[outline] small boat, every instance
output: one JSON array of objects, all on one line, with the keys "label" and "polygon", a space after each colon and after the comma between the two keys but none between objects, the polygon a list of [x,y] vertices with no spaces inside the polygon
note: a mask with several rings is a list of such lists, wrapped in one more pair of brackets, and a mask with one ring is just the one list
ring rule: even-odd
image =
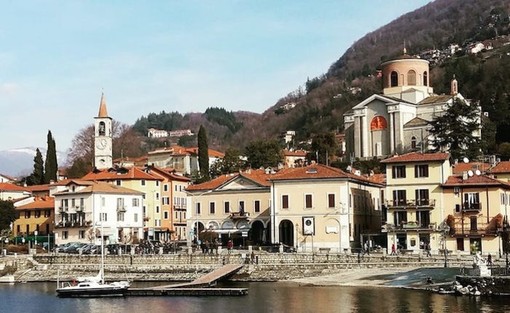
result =
[{"label": "small boat", "polygon": [[120,281],[108,283],[104,283],[104,276],[101,271],[96,277],[80,278],[76,281],[62,283],[57,287],[56,292],[59,297],[120,297],[124,296],[130,285],[128,281]]},{"label": "small boat", "polygon": [[[104,243],[103,245],[104,238],[101,236],[101,260],[99,273],[94,277],[83,277],[71,282],[61,283],[61,285],[57,279],[57,285],[56,292],[59,297],[123,297],[130,286],[129,281],[121,281],[106,283],[104,277]],[[101,234],[102,236],[102,225],[101,223]]]}]

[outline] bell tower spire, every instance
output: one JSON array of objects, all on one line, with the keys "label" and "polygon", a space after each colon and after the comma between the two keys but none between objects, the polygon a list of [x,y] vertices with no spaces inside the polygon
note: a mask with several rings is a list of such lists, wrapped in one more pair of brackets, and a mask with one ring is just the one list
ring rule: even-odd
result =
[{"label": "bell tower spire", "polygon": [[100,169],[108,169],[113,166],[112,147],[112,118],[108,116],[106,101],[104,94],[102,91],[99,108],[98,116],[93,119],[95,119],[94,128],[94,164],[95,168]]}]

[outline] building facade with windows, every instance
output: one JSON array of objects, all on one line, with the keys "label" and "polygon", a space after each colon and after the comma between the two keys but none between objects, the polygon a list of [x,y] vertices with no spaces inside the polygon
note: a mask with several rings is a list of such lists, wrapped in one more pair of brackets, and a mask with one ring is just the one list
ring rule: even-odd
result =
[{"label": "building facade with windows", "polygon": [[383,228],[387,235],[388,248],[394,245],[401,249],[417,252],[424,248],[425,244],[430,244],[431,251],[441,249],[442,242],[440,237],[441,231],[440,226],[448,214],[446,210],[442,192],[441,184],[445,183],[451,173],[449,154],[445,153],[421,153],[414,152],[396,156],[381,161],[386,167],[386,222]]},{"label": "building facade with windows", "polygon": [[270,224],[272,243],[293,247],[299,251],[314,251],[323,248],[336,252],[349,251],[353,248],[360,248],[367,240],[371,246],[375,244],[375,236],[380,233],[382,205],[381,191],[384,186],[365,177],[345,172],[339,169],[319,164],[313,164],[309,166],[282,170],[270,177],[271,189],[271,205]]},{"label": "building facade with windows", "polygon": [[15,204],[16,210],[16,219],[13,224],[12,230],[15,237],[26,237],[35,235],[36,230],[38,236],[47,236],[53,234],[54,222],[54,198],[48,196],[38,197],[36,196],[20,205],[19,206]]},{"label": "building facade with windows", "polygon": [[471,173],[452,176],[442,185],[445,201],[445,207],[448,214],[445,221],[448,227],[448,234],[446,238],[449,250],[473,254],[477,252],[490,253],[495,256],[503,252],[503,241],[504,221],[508,219],[510,195],[510,184],[483,174],[470,172]]},{"label": "building facade with windows", "polygon": [[67,189],[54,194],[55,238],[55,244],[63,244],[69,242],[79,242],[100,244],[102,237],[107,244],[119,243],[124,244],[136,243],[143,238],[143,193],[138,191],[102,182],[79,180],[71,180],[67,185]]},{"label": "building facade with windows", "polygon": [[142,204],[143,213],[142,217],[144,222],[144,238],[150,240],[163,240],[168,237],[169,230],[162,228],[161,190],[161,183],[162,179],[148,173],[145,168],[132,167],[130,168],[119,168],[103,170],[95,170],[82,177],[82,180],[105,182],[115,186],[128,188],[142,193]]},{"label": "building facade with windows", "polygon": [[233,240],[234,246],[245,245],[265,245],[270,243],[270,222],[269,218],[270,198],[269,178],[271,174],[263,170],[250,170],[237,173],[222,175],[208,182],[189,186],[186,190],[188,194],[187,202],[188,206],[187,219],[189,232],[188,237],[189,246],[197,242],[197,238],[202,239],[204,233],[215,236],[224,244],[229,240]]}]

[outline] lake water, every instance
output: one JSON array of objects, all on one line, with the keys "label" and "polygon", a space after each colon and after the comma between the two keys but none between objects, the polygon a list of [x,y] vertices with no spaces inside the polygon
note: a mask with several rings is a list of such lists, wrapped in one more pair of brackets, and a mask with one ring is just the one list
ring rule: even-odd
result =
[{"label": "lake water", "polygon": [[55,283],[27,283],[11,285],[6,284],[0,285],[0,312],[44,313],[49,312],[92,312],[97,313],[106,312],[110,313],[123,312],[229,312],[238,313],[259,312],[375,312],[454,312],[458,313],[479,312],[510,312],[510,297],[458,297],[450,295],[441,295],[426,291],[397,288],[375,287],[312,287],[286,283],[242,283],[228,284],[228,286],[249,288],[249,295],[240,297],[140,297],[77,299],[58,298],[55,294]]}]

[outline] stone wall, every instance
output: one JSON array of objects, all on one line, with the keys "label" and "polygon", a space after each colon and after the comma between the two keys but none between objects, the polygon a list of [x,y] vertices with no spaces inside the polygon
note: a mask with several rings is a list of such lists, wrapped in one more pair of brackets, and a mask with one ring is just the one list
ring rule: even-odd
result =
[{"label": "stone wall", "polygon": [[[390,256],[379,254],[373,254],[364,257],[350,254],[272,253],[258,252],[252,256],[245,253],[238,253],[215,255],[192,254],[144,255],[109,255],[105,257],[105,275],[107,279],[128,279],[134,281],[191,281],[225,264],[232,263],[246,265],[232,277],[232,280],[243,281],[273,281],[331,274],[354,268],[395,267],[444,267],[444,258],[435,256],[426,258],[414,255],[404,256]],[[98,271],[101,257],[93,255],[49,254],[41,254],[30,257],[22,256],[17,257],[18,262],[24,266],[24,272],[18,271],[18,280],[25,281],[52,281],[57,279],[68,280],[82,276],[95,276]],[[447,261],[449,267],[460,267],[471,266],[471,258],[453,257]]]}]

